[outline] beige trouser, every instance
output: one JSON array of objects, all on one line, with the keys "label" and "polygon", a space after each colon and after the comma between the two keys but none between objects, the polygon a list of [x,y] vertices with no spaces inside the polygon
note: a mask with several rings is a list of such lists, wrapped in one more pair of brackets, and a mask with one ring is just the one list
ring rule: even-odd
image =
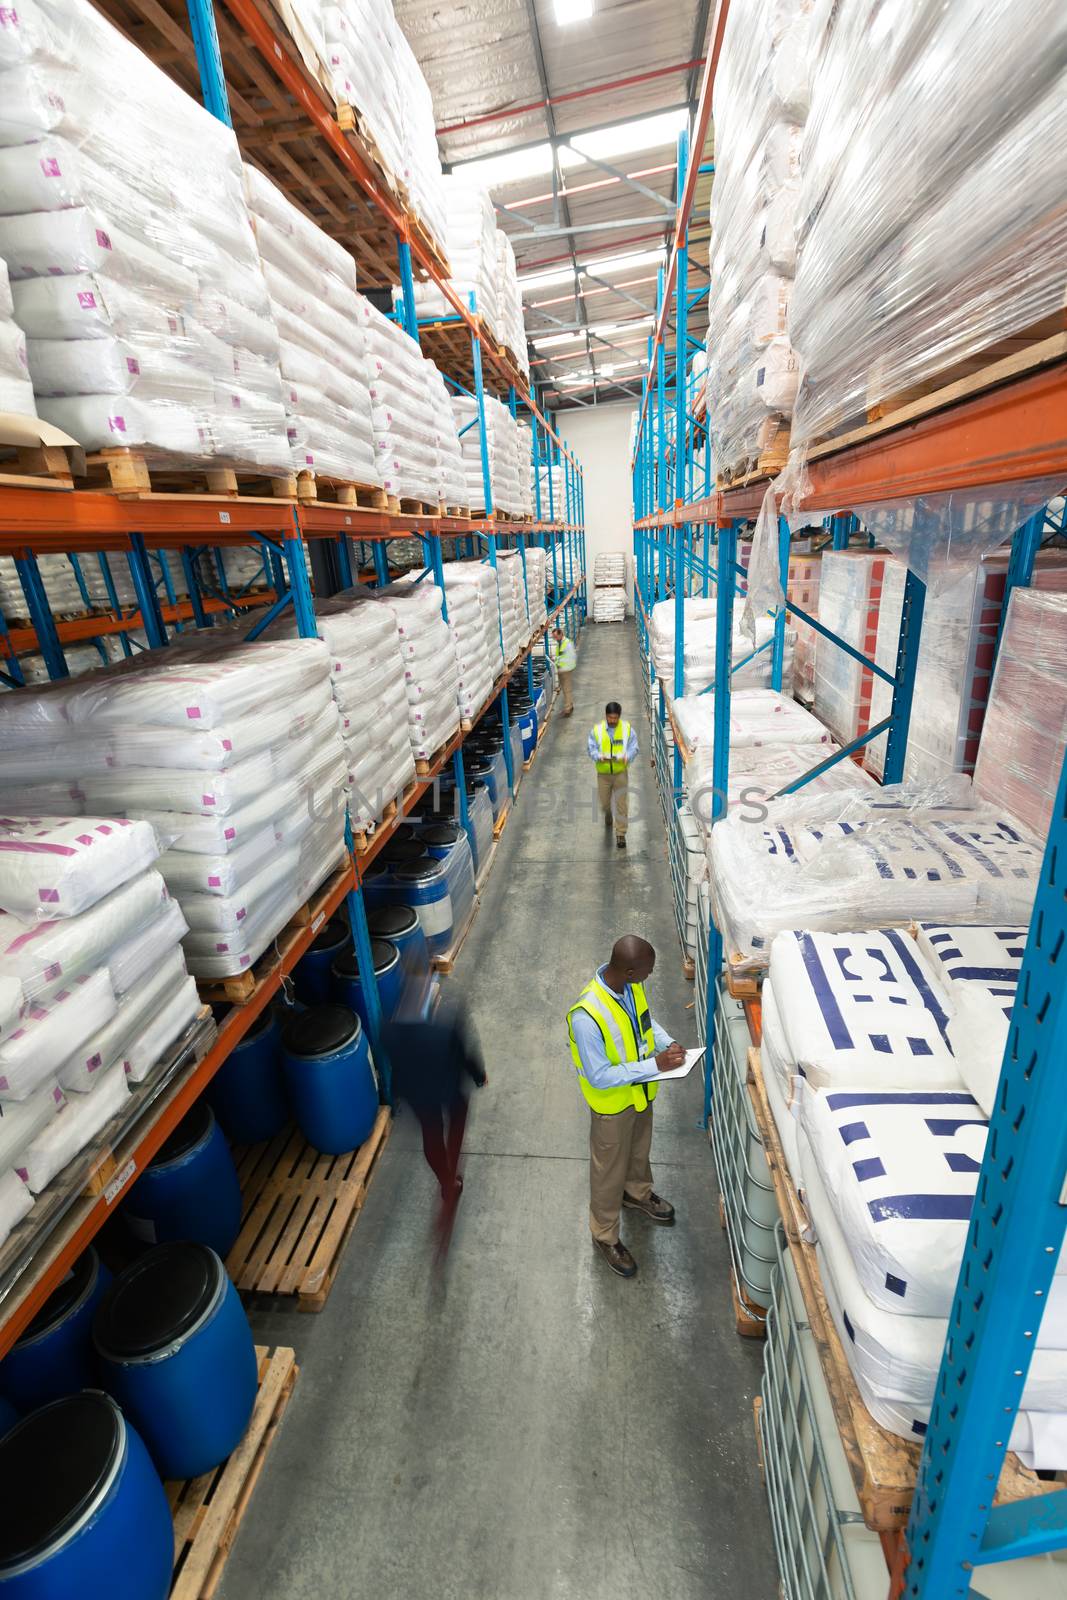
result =
[{"label": "beige trouser", "polygon": [[562,694],[564,711],[568,713],[573,712],[572,672],[566,672],[560,671],[558,675],[560,688]]},{"label": "beige trouser", "polygon": [[598,798],[601,810],[607,816],[611,816],[613,796],[616,834],[623,837],[627,831],[628,815],[628,771],[624,769],[615,773],[597,773]]},{"label": "beige trouser", "polygon": [[601,1243],[614,1244],[619,1240],[619,1218],[624,1192],[636,1200],[646,1200],[652,1192],[650,1157],[653,1123],[653,1109],[651,1105],[640,1114],[631,1106],[613,1116],[591,1111],[590,1150],[590,1224],[593,1238]]}]

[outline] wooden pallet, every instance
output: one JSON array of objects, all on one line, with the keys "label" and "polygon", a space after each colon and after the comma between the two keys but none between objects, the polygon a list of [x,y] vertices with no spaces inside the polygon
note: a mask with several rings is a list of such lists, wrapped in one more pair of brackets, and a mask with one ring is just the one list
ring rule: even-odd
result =
[{"label": "wooden pallet", "polygon": [[292,1348],[280,1347],[272,1352],[258,1345],[259,1387],[249,1427],[237,1448],[217,1469],[198,1478],[168,1482],[165,1486],[174,1522],[175,1540],[175,1565],[170,1600],[211,1600],[218,1588],[224,1566],[294,1388],[299,1371]]},{"label": "wooden pallet", "polygon": [[268,981],[289,954],[303,931],[310,925],[317,930],[326,920],[326,904],[336,892],[341,878],[350,873],[350,866],[344,865],[334,871],[323,885],[294,914],[268,950],[250,969],[226,978],[214,980],[197,980],[202,999],[209,1003],[246,1004],[264,982]]},{"label": "wooden pallet", "polygon": [[476,892],[472,906],[464,925],[447,951],[433,957],[431,964],[434,971],[446,975],[452,972],[464,942],[473,924],[480,905]]},{"label": "wooden pallet", "polygon": [[510,798],[506,803],[500,815],[494,823],[493,832],[494,840],[499,840],[505,828],[511,812],[512,806]]},{"label": "wooden pallet", "polygon": [[294,501],[297,494],[296,474],[284,472],[272,475],[254,469],[246,470],[193,462],[171,453],[156,451],[142,451],[123,447],[104,450],[86,457],[87,487],[111,491],[117,498],[139,500],[163,494],[228,499],[260,498]]},{"label": "wooden pallet", "polygon": [[753,1399],[753,1420],[756,1442],[757,1462],[762,1484],[766,1485],[766,1481],[762,1429],[762,1416],[763,1400],[761,1395],[755,1395]]},{"label": "wooden pallet", "polygon": [[682,958],[682,968],[684,977],[689,981],[694,981],[695,977],[695,959],[683,953]]},{"label": "wooden pallet", "polygon": [[728,992],[733,998],[742,1001],[753,1001],[759,998],[761,983],[761,978],[751,973],[743,973],[732,967],[727,958],[723,970]]},{"label": "wooden pallet", "polygon": [[301,471],[296,476],[296,493],[301,504],[329,504],[385,511],[396,510],[396,505],[390,505],[391,498],[382,487],[321,475],[311,471]]},{"label": "wooden pallet", "polygon": [[364,854],[368,853],[378,832],[397,817],[400,802],[395,797],[384,806],[381,816],[376,823],[364,828],[352,830],[355,854]]},{"label": "wooden pallet", "polygon": [[18,447],[0,459],[0,489],[23,487],[43,489],[70,490],[74,485],[73,464],[69,447],[54,445],[41,445],[34,447]]},{"label": "wooden pallet", "polygon": [[400,497],[398,503],[399,514],[406,515],[436,518],[440,513],[440,507],[438,502],[430,502],[414,497]]},{"label": "wooden pallet", "polygon": [[295,1129],[281,1134],[269,1143],[235,1148],[234,1153],[246,1208],[240,1235],[227,1260],[228,1273],[242,1292],[295,1298],[298,1310],[317,1313],[327,1301],[349,1237],[359,1216],[391,1127],[390,1110],[381,1108],[367,1141],[355,1151],[335,1157],[316,1152]]},{"label": "wooden pallet", "polygon": [[[880,1427],[863,1404],[826,1300],[814,1246],[804,1242],[807,1220],[790,1176],[766,1093],[758,1049],[749,1050],[748,1088],[812,1334],[864,1520],[874,1532],[891,1532],[907,1525],[921,1451],[919,1444],[907,1441]],[[1007,1454],[996,1496],[997,1503],[1022,1499],[1059,1489],[1059,1483],[1044,1482],[1022,1464],[1015,1454]]]},{"label": "wooden pallet", "polygon": [[471,508],[466,506],[447,504],[440,508],[441,514],[450,517],[469,520],[471,517]]},{"label": "wooden pallet", "polygon": [[442,760],[445,752],[454,735],[452,735],[446,742],[436,749],[430,758],[416,758],[415,765],[417,778],[421,780],[429,777],[433,772],[435,768]]},{"label": "wooden pallet", "polygon": [[755,1305],[738,1281],[735,1269],[731,1260],[729,1275],[731,1299],[736,1331],[741,1338],[760,1340],[766,1338],[766,1310]]},{"label": "wooden pallet", "polygon": [[740,459],[730,467],[717,473],[716,486],[720,489],[741,487],[758,480],[775,476],[787,463],[790,446],[790,423],[786,420],[779,418],[766,442],[752,454]]}]

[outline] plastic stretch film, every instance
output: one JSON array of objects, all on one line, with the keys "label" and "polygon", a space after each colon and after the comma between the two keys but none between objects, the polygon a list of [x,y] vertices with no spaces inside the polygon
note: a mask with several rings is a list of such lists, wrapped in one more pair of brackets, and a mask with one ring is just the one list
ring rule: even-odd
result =
[{"label": "plastic stretch film", "polygon": [[951,381],[1018,349],[1020,338],[1043,335],[1063,327],[1067,168],[1067,13],[1057,0],[1036,0],[1024,7],[1002,0],[978,7],[941,5],[935,0],[852,0],[835,6],[821,0],[816,9],[811,104],[801,156],[800,246],[789,316],[789,335],[802,361],[793,427],[793,445],[864,423],[875,406],[884,410],[941,381]]},{"label": "plastic stretch film", "polygon": [[248,468],[284,469],[288,463],[278,367],[278,339],[245,207],[236,139],[230,130],[183,92],[94,9],[80,0],[30,0],[7,15],[0,56],[0,249],[10,271],[15,320],[24,332],[39,414],[93,449],[129,446]]}]

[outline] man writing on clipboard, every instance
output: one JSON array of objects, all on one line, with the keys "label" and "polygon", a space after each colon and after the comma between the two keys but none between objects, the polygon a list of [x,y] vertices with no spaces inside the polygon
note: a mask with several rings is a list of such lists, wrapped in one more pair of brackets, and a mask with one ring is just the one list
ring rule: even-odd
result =
[{"label": "man writing on clipboard", "polygon": [[619,1239],[619,1217],[622,1206],[640,1210],[655,1223],[670,1225],[676,1217],[673,1206],[653,1192],[650,1153],[656,1084],[648,1081],[657,1074],[683,1067],[687,1054],[652,1018],[643,987],[655,966],[655,951],[647,941],[630,934],[616,941],[608,963],[600,967],[567,1014],[570,1047],[582,1092],[591,1109],[590,1156],[590,1224],[594,1244],[614,1272],[628,1279],[637,1273],[636,1261]]}]

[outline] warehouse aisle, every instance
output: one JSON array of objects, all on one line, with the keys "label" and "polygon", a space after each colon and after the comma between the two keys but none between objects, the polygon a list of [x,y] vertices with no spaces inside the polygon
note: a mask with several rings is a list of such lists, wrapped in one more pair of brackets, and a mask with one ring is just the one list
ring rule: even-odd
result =
[{"label": "warehouse aisle", "polygon": [[[673,1231],[626,1212],[623,1234],[640,1264],[633,1283],[614,1278],[591,1248],[587,1223],[587,1118],[567,1052],[563,1013],[621,932],[642,933],[661,953],[650,988],[655,1014],[685,1042],[693,1042],[692,986],[683,980],[671,905],[664,835],[647,751],[636,646],[631,625],[587,627],[580,649],[574,718],[555,715],[505,833],[480,911],[449,986],[469,1003],[491,1074],[469,1125],[465,1193],[445,1278],[435,1284],[429,1266],[433,1187],[410,1116],[400,1117],[326,1310],[316,1318],[272,1311],[255,1318],[257,1339],[295,1345],[303,1373],[227,1568],[221,1600],[705,1600],[742,1594],[766,1600],[778,1591],[770,1528],[756,1461],[751,1410],[763,1348],[737,1338],[730,1313],[726,1249],[713,1202],[710,1154],[699,1130],[700,1087],[696,1078],[660,1091],[652,1152],[658,1189],[678,1207]],[[619,853],[599,821],[584,741],[609,697],[620,699],[644,746],[632,779],[629,850]]]}]

